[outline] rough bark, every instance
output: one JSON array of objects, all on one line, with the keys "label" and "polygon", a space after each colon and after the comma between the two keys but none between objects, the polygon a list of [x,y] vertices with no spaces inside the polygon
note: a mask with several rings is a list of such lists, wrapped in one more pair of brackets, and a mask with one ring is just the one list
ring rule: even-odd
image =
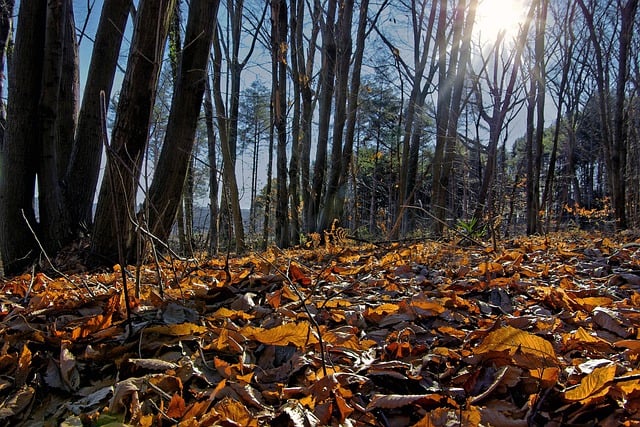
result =
[{"label": "rough bark", "polygon": [[96,213],[96,219],[92,247],[93,251],[104,259],[114,262],[118,253],[118,242],[120,238],[126,252],[125,257],[130,261],[134,255],[133,244],[133,233],[136,197],[143,158],[148,137],[149,127],[170,19],[175,0],[143,0],[139,3],[134,30],[132,44],[116,114],[112,135],[108,164],[100,191]]},{"label": "rough bark", "polygon": [[219,1],[203,0],[192,0],[188,17],[183,50],[180,57],[174,93],[163,146],[145,204],[144,212],[149,212],[148,222],[151,232],[161,240],[167,241],[180,204],[195,140],[196,129],[203,98],[207,76],[207,64],[215,26],[215,22]]},{"label": "rough bark", "polygon": [[278,246],[283,248],[289,246],[288,190],[287,185],[287,95],[286,91],[287,79],[287,55],[288,51],[287,40],[288,29],[287,24],[288,18],[286,0],[276,0],[271,3],[271,41],[273,74],[272,79],[273,84],[272,91],[272,102],[274,114],[274,123],[277,133],[277,174],[278,178],[277,187],[276,216],[276,242]]},{"label": "rough bark", "polygon": [[66,159],[58,159],[67,152],[66,147],[71,146],[69,141],[60,141],[59,127],[61,110],[60,106],[66,104],[67,100],[61,98],[62,69],[64,52],[67,12],[70,2],[66,0],[55,0],[47,2],[47,12],[42,80],[37,127],[39,135],[38,178],[38,190],[40,234],[41,242],[46,250],[51,251],[57,250],[69,240],[71,235],[68,225],[68,218],[60,186],[58,166],[66,163]]},{"label": "rough bark", "polygon": [[336,219],[342,220],[342,212],[338,210],[337,202],[341,188],[340,176],[347,173],[343,164],[343,147],[345,127],[347,116],[347,104],[349,88],[349,76],[352,48],[351,28],[354,4],[353,0],[349,0],[341,3],[335,28],[336,63],[335,76],[334,105],[335,111],[333,115],[333,129],[331,141],[331,158],[326,190],[323,198],[322,209],[319,222],[319,229],[324,230]]},{"label": "rough bark", "polygon": [[66,202],[70,209],[70,220],[72,228],[82,224],[86,227],[93,223],[93,204],[99,175],[102,150],[100,115],[100,92],[104,91],[108,101],[110,97],[122,40],[132,0],[105,0],[103,6],[96,34],[78,118],[74,144],[66,173],[65,184]]},{"label": "rough bark", "polygon": [[320,83],[318,129],[316,156],[313,175],[312,192],[309,209],[309,218],[313,223],[312,228],[316,231],[321,231],[320,215],[324,193],[326,171],[327,167],[327,157],[333,95],[335,84],[337,50],[335,36],[335,21],[337,5],[337,0],[329,0],[327,6],[324,22],[321,26],[322,40],[322,68],[320,72]]},{"label": "rough bark", "polygon": [[36,171],[36,162],[32,161],[37,157],[38,133],[34,131],[34,125],[38,120],[38,108],[41,90],[46,18],[46,3],[42,1],[23,1],[20,5],[18,24],[19,30],[16,35],[13,61],[9,69],[8,101],[7,110],[7,132],[0,144],[0,255],[5,275],[16,273],[23,268],[37,255],[35,251],[36,243],[24,219],[23,214],[32,225],[36,223],[33,205]]}]

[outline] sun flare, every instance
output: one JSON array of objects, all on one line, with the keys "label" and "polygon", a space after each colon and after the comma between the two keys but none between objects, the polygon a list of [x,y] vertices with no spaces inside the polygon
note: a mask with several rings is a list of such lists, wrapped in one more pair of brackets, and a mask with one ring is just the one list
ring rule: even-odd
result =
[{"label": "sun flare", "polygon": [[476,14],[475,33],[482,43],[489,43],[494,42],[500,31],[504,31],[506,40],[516,38],[520,25],[526,17],[526,8],[523,0],[480,0]]}]

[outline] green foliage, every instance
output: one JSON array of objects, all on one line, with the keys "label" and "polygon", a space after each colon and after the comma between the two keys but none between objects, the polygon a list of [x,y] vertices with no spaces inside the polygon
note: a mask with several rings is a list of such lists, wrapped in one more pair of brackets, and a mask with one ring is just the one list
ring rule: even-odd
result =
[{"label": "green foliage", "polygon": [[485,235],[487,229],[486,225],[481,225],[477,218],[474,217],[468,220],[459,219],[456,225],[459,231],[474,239],[478,239]]}]

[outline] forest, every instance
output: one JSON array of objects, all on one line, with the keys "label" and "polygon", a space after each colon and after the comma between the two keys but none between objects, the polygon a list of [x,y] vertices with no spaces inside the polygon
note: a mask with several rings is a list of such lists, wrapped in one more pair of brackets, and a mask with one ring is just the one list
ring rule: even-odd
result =
[{"label": "forest", "polygon": [[492,427],[640,425],[640,103],[640,41],[638,0],[269,0],[0,0],[0,426],[231,426]]},{"label": "forest", "polygon": [[[505,17],[489,0],[319,1],[224,2],[205,0],[28,1],[2,0],[0,32],[4,78],[0,142],[0,251],[4,275],[19,273],[43,252],[51,256],[84,239],[95,262],[110,265],[134,261],[151,246],[161,251],[171,247],[183,254],[275,246],[285,248],[311,242],[311,234],[339,228],[367,242],[441,235],[461,229],[483,238],[542,233],[574,227],[619,230],[637,227],[640,220],[638,138],[638,91],[640,76],[637,0],[513,1],[517,13]],[[206,226],[199,226],[193,212],[204,213]]]}]

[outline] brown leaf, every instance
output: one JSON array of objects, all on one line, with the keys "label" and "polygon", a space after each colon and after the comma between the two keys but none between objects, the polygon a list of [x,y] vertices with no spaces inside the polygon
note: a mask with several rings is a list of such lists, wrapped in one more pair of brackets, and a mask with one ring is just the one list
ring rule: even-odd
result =
[{"label": "brown leaf", "polygon": [[401,395],[397,394],[387,395],[376,394],[367,406],[367,410],[370,410],[378,408],[387,409],[396,409],[415,404],[425,407],[434,407],[447,404],[451,404],[455,405],[455,402],[449,398],[439,393],[430,393],[432,394],[412,395]]},{"label": "brown leaf", "polygon": [[26,384],[27,378],[31,370],[31,366],[32,354],[29,348],[24,344],[19,358],[17,367],[15,375],[15,383],[17,388],[19,388]]},{"label": "brown leaf", "polygon": [[186,411],[186,405],[184,399],[180,395],[176,393],[172,397],[167,410],[167,415],[170,417],[178,420],[182,418]]}]

